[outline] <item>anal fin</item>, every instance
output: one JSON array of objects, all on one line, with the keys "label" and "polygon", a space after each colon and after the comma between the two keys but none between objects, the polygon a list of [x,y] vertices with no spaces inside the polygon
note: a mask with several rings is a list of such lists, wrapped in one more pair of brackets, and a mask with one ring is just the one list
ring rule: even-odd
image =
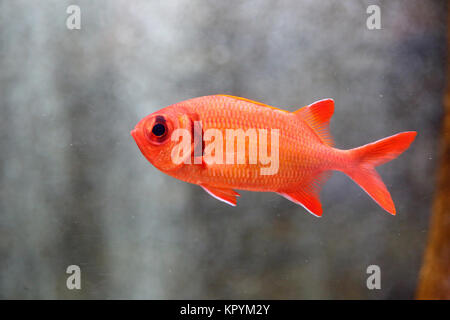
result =
[{"label": "anal fin", "polygon": [[292,191],[279,191],[278,193],[287,199],[295,203],[304,207],[308,211],[315,216],[318,217],[322,216],[322,208],[319,197],[320,192],[323,185],[332,175],[332,171],[324,171],[312,175],[308,178],[304,180],[302,184],[298,186]]},{"label": "anal fin", "polygon": [[206,185],[200,185],[205,191],[213,197],[232,206],[236,206],[237,202],[236,198],[240,196],[238,193],[233,190],[229,188],[219,188]]},{"label": "anal fin", "polygon": [[279,194],[291,201],[302,206],[312,214],[317,217],[322,216],[322,207],[319,199],[317,194],[316,194],[310,190],[306,189],[306,190],[301,189],[291,192],[285,192],[287,193],[280,192]]}]

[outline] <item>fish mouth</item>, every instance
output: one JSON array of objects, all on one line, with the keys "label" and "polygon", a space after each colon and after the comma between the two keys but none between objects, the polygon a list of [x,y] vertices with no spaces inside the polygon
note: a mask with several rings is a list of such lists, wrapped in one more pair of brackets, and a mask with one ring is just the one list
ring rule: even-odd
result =
[{"label": "fish mouth", "polygon": [[135,140],[137,141],[137,130],[135,127],[133,130],[132,129],[130,133],[131,135],[134,139]]},{"label": "fish mouth", "polygon": [[144,152],[144,150],[142,148],[144,144],[144,140],[141,134],[140,135],[140,131],[138,128],[134,128],[130,133],[134,140],[137,145],[142,152]]}]

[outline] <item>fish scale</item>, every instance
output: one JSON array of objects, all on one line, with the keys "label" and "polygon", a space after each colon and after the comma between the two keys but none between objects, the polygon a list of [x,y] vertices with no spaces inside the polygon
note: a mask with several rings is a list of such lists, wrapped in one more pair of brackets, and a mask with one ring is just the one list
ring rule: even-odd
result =
[{"label": "fish scale", "polygon": [[[256,191],[272,191],[293,183],[298,184],[300,179],[308,174],[305,170],[313,170],[321,165],[326,152],[331,153],[333,151],[318,147],[312,150],[313,144],[308,144],[308,139],[316,139],[317,144],[321,142],[315,137],[302,132],[309,129],[305,123],[299,122],[292,113],[276,110],[244,101],[238,100],[224,96],[215,96],[211,102],[212,108],[208,100],[192,101],[194,112],[198,114],[204,131],[211,128],[221,130],[224,138],[224,148],[226,144],[226,129],[241,129],[245,131],[249,129],[267,129],[270,133],[270,129],[280,129],[280,165],[278,173],[274,175],[260,176],[260,169],[267,166],[261,164],[251,165],[221,165],[214,169],[224,173],[229,180],[216,182],[209,179],[214,177],[209,170],[199,170],[199,174],[205,177],[207,183],[214,183],[222,188],[226,186],[239,189],[251,187]],[[260,179],[253,181],[248,181],[247,176],[251,176]],[[308,150],[308,156],[303,156],[306,150]],[[250,151],[247,143],[246,154]],[[268,143],[270,150],[270,139]],[[235,184],[230,186],[230,182]],[[316,157],[313,152],[317,153]]]}]

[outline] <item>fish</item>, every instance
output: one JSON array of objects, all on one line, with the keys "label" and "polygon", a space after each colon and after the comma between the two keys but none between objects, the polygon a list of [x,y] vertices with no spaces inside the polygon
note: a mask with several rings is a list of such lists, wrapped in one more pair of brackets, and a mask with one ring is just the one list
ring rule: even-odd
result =
[{"label": "fish", "polygon": [[[219,94],[194,98],[168,106],[145,117],[138,122],[131,134],[144,157],[156,168],[174,178],[202,187],[211,196],[232,206],[237,206],[237,199],[240,195],[236,190],[245,190],[259,192],[274,192],[303,207],[316,217],[322,216],[323,211],[319,195],[322,187],[334,171],[343,172],[365,191],[379,206],[392,215],[396,214],[395,206],[390,194],[375,168],[396,158],[408,148],[418,133],[414,131],[405,131],[359,147],[347,150],[335,148],[329,127],[330,120],[334,112],[334,99],[323,99],[291,112],[244,98]],[[245,141],[239,148],[239,137]]]}]

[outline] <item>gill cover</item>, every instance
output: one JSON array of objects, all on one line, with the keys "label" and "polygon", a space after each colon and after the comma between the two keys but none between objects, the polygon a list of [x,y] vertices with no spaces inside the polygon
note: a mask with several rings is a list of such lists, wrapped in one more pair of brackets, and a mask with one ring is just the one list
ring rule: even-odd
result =
[{"label": "gill cover", "polygon": [[183,165],[198,164],[202,164],[202,151],[203,147],[201,122],[199,121],[197,116],[190,114],[182,114],[176,116],[175,127],[170,133],[170,137],[164,152],[164,157],[166,160],[161,164],[160,169],[167,171],[172,171],[178,169]]}]

